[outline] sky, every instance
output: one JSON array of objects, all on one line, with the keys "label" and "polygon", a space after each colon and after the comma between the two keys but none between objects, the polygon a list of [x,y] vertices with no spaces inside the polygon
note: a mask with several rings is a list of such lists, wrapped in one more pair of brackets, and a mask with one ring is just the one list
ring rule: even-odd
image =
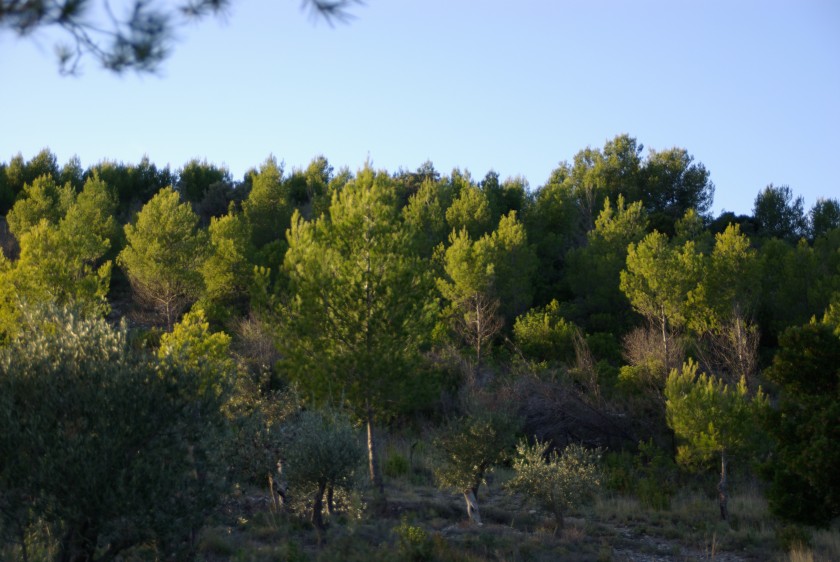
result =
[{"label": "sky", "polygon": [[552,170],[585,147],[600,148],[617,134],[630,134],[649,151],[681,146],[708,169],[715,186],[714,212],[751,213],[756,195],[768,184],[787,185],[811,207],[819,197],[840,198],[840,6],[836,0],[416,0],[369,0],[353,9],[354,20],[333,26],[313,19],[297,0],[233,0],[228,15],[179,28],[177,44],[157,75],[115,74],[99,69],[94,59],[83,59],[80,77],[60,76],[49,32],[21,39],[4,29],[0,34],[0,162],[20,153],[28,159],[47,146],[62,164],[76,154],[84,167],[106,159],[136,164],[145,154],[156,164],[177,169],[194,157],[227,167],[236,179],[272,154],[289,169],[305,167],[316,155],[325,155],[336,169],[345,166],[356,171],[368,160],[378,169],[413,170],[429,159],[445,175],[457,166],[479,180],[492,168],[502,177],[523,176],[534,190],[545,184]]}]

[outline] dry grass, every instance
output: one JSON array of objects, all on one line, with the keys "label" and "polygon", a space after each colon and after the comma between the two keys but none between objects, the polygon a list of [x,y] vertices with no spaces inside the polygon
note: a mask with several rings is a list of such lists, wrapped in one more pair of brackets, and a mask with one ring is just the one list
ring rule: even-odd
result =
[{"label": "dry grass", "polygon": [[[840,529],[836,526],[830,529],[820,530],[814,531],[811,536],[811,544],[810,548],[802,546],[792,548],[790,554],[790,562],[829,562],[840,561]],[[796,556],[801,558],[794,558]]]},{"label": "dry grass", "polygon": [[[672,499],[669,509],[655,509],[631,496],[604,493],[592,506],[576,510],[567,515],[565,528],[557,529],[552,515],[540,511],[520,497],[504,493],[503,484],[511,475],[509,470],[500,469],[478,493],[484,526],[468,524],[461,495],[438,490],[431,476],[435,460],[421,439],[382,435],[382,459],[402,457],[408,461],[408,468],[385,478],[390,510],[384,516],[368,512],[358,520],[336,517],[325,532],[319,533],[307,522],[273,509],[270,502],[252,502],[244,512],[231,509],[227,518],[204,530],[198,558],[214,562],[278,560],[314,561],[341,560],[350,562],[434,560],[460,562],[582,560],[696,560],[798,562],[827,562],[840,559],[840,533],[837,529],[801,534],[807,542],[782,544],[778,538],[786,528],[769,513],[767,503],[757,485],[738,483],[730,500],[731,521],[721,523],[716,499],[704,491],[682,489]],[[403,539],[407,528],[414,528],[413,543]],[[363,479],[358,482],[363,496],[371,493]]]}]

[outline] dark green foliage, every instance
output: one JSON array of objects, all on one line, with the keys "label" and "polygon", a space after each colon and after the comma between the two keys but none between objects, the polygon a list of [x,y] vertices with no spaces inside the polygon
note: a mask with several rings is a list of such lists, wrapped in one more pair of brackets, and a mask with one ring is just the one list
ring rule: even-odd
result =
[{"label": "dark green foliage", "polygon": [[435,471],[435,475],[440,487],[466,494],[470,491],[477,495],[478,489],[494,466],[507,458],[513,450],[517,434],[523,422],[511,411],[510,405],[494,404],[474,404],[467,415],[452,421],[439,431],[433,442],[441,461]]},{"label": "dark green foliage", "polygon": [[819,198],[809,213],[810,225],[810,234],[812,239],[818,238],[827,234],[834,229],[840,228],[840,202],[836,199],[829,199]]},{"label": "dark green foliage", "polygon": [[761,295],[757,318],[763,330],[775,335],[780,334],[788,327],[801,325],[808,322],[813,316],[821,314],[829,304],[833,292],[840,289],[840,270],[837,250],[840,246],[840,236],[830,232],[830,236],[819,238],[813,247],[802,239],[795,247],[779,239],[766,241],[762,246],[759,255],[761,274]]},{"label": "dark green foliage", "polygon": [[250,228],[251,242],[255,249],[259,250],[272,243],[283,242],[286,230],[289,226],[293,208],[289,196],[288,187],[283,180],[283,166],[271,155],[261,166],[259,172],[251,173],[251,188],[247,199],[243,202],[242,207]]},{"label": "dark green foliage", "polygon": [[776,186],[770,184],[756,196],[753,212],[758,234],[768,238],[777,238],[794,243],[807,234],[807,220],[804,213],[803,200],[801,196],[794,198],[793,193],[789,186]]},{"label": "dark green foliage", "polygon": [[[220,482],[213,459],[224,422],[219,409],[226,394],[201,386],[201,378],[183,367],[167,361],[160,362],[128,348],[125,328],[113,329],[103,320],[84,320],[72,312],[49,311],[25,316],[20,336],[0,354],[0,506],[1,528],[7,540],[20,539],[28,534],[50,533],[38,540],[55,541],[59,560],[102,560],[141,544],[152,544],[160,558],[186,557],[193,547],[192,536],[217,500]],[[21,557],[26,542],[14,551]],[[37,520],[47,526],[33,526]]]},{"label": "dark green foliage", "polygon": [[14,203],[26,184],[31,184],[39,177],[45,176],[62,185],[66,180],[60,177],[56,156],[45,148],[28,161],[24,161],[23,157],[20,153],[13,157],[8,164],[0,167],[0,215],[5,215]]},{"label": "dark green foliage", "polygon": [[121,162],[103,161],[88,169],[86,176],[96,175],[114,190],[119,201],[118,214],[123,222],[129,219],[131,213],[137,211],[161,189],[174,183],[176,179],[168,167],[159,169],[145,155],[138,164],[126,164]]},{"label": "dark green foliage", "polygon": [[390,478],[395,478],[403,476],[409,472],[410,466],[408,459],[398,452],[394,451],[389,454],[385,461],[383,469],[384,474]]},{"label": "dark green foliage", "polygon": [[588,232],[586,245],[571,250],[566,258],[567,267],[566,282],[576,298],[568,305],[574,320],[594,331],[622,332],[630,323],[632,311],[628,299],[619,288],[620,273],[626,266],[628,245],[640,241],[644,236],[648,220],[640,202],[625,205],[624,197],[619,195],[614,207],[607,198],[593,228]]},{"label": "dark green foliage", "polygon": [[778,405],[767,419],[767,429],[776,442],[776,452],[766,468],[771,484],[769,495],[771,509],[782,517],[803,522],[824,524],[840,514],[840,488],[836,480],[837,469],[840,465],[840,450],[836,445],[840,440],[840,341],[832,326],[820,323],[812,323],[799,327],[788,328],[780,338],[780,348],[770,368],[765,371],[765,377],[779,387]]},{"label": "dark green foliage", "polygon": [[229,171],[223,168],[219,168],[214,165],[210,164],[205,160],[200,162],[198,159],[193,159],[177,172],[178,179],[176,187],[181,194],[183,199],[193,203],[197,203],[203,200],[211,185],[216,184],[227,184],[231,183],[231,177]]},{"label": "dark green foliage", "polygon": [[693,157],[683,148],[673,148],[659,152],[652,150],[644,165],[643,175],[644,180],[640,185],[640,192],[637,196],[643,203],[650,218],[651,227],[665,233],[674,234],[676,222],[684,216],[687,211],[694,210],[701,216],[706,214],[711,208],[714,192],[714,185],[709,179],[709,172],[702,163],[693,163]]},{"label": "dark green foliage", "polygon": [[679,475],[677,466],[673,459],[672,454],[656,446],[652,439],[638,442],[638,448],[635,455],[628,451],[614,452],[607,453],[604,457],[604,484],[606,488],[624,494],[636,495],[641,504],[652,509],[663,510],[669,509],[672,498],[679,488]]}]

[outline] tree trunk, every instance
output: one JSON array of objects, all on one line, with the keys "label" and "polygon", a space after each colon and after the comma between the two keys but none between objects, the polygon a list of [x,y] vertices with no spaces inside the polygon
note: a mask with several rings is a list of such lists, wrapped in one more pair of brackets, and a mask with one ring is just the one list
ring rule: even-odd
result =
[{"label": "tree trunk", "polygon": [[326,481],[320,481],[314,499],[312,518],[312,522],[315,527],[322,531],[325,527],[322,514],[323,508],[323,499],[326,488]]},{"label": "tree trunk", "polygon": [[470,521],[482,526],[482,524],[477,499],[473,489],[469,489],[463,493],[466,503],[467,513]]},{"label": "tree trunk", "polygon": [[334,487],[331,483],[327,489],[327,505],[326,505],[328,513],[331,515],[335,513],[334,494]]},{"label": "tree trunk", "polygon": [[555,530],[563,530],[565,526],[564,515],[562,510],[556,510],[556,508],[554,512],[555,520]]},{"label": "tree trunk", "polygon": [[550,493],[551,510],[554,516],[555,520],[555,535],[558,530],[563,530],[565,526],[564,512],[563,505],[558,499],[557,495],[554,493]]},{"label": "tree trunk", "polygon": [[372,411],[369,405],[367,411],[367,440],[369,459],[369,477],[374,489],[374,507],[379,513],[383,513],[387,509],[387,504],[381,470],[378,458],[377,445],[373,428]]},{"label": "tree trunk", "polygon": [[721,519],[727,522],[728,518],[728,497],[727,486],[728,482],[727,475],[727,465],[726,452],[721,452],[721,477],[718,486],[719,503]]},{"label": "tree trunk", "polygon": [[61,545],[61,550],[57,559],[61,562],[91,562],[94,556],[98,537],[98,532],[87,520],[78,527],[71,527],[64,536]]}]

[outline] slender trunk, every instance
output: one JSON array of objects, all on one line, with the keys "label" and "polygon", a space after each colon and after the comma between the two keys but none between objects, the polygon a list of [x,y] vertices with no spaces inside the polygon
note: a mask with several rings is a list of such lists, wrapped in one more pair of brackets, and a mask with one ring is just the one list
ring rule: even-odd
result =
[{"label": "slender trunk", "polygon": [[728,518],[728,497],[727,486],[728,482],[727,475],[727,460],[725,450],[721,454],[721,477],[718,486],[719,503],[721,519],[727,522]]},{"label": "slender trunk", "polygon": [[664,355],[663,361],[666,368],[666,375],[671,367],[670,362],[668,341],[667,332],[667,320],[663,312],[660,323],[661,323],[661,332],[663,345]]},{"label": "slender trunk", "polygon": [[563,530],[565,526],[564,515],[562,510],[555,510],[554,514],[555,518],[555,530]]},{"label": "slender trunk", "polygon": [[322,531],[325,527],[322,514],[323,508],[323,498],[326,488],[326,481],[321,480],[318,484],[318,487],[314,499],[312,518],[312,522],[315,527]]},{"label": "slender trunk", "polygon": [[27,547],[25,534],[23,528],[19,526],[19,537],[21,548],[22,558],[23,562],[29,562],[28,549]]},{"label": "slender trunk", "polygon": [[555,533],[559,530],[563,530],[565,526],[565,523],[563,506],[556,494],[553,491],[550,495],[551,507],[555,520]]},{"label": "slender trunk", "polygon": [[335,511],[334,496],[334,487],[331,483],[327,489],[327,505],[326,505],[328,513],[332,515]]},{"label": "slender trunk", "polygon": [[375,434],[373,427],[372,411],[369,405],[367,411],[367,440],[369,459],[369,477],[374,489],[374,507],[380,512],[384,512],[386,508],[386,499],[380,465],[379,464]]},{"label": "slender trunk", "polygon": [[473,489],[469,489],[463,493],[466,503],[467,513],[470,521],[480,525],[482,524],[476,495]]},{"label": "slender trunk", "polygon": [[61,562],[91,562],[94,556],[98,535],[96,529],[87,520],[78,527],[71,527],[62,539],[61,550],[57,559]]},{"label": "slender trunk", "polygon": [[482,342],[483,330],[480,299],[476,296],[473,300],[474,308],[475,341],[476,355],[476,361],[473,376],[473,383],[477,385],[479,380],[481,366],[482,352]]}]

